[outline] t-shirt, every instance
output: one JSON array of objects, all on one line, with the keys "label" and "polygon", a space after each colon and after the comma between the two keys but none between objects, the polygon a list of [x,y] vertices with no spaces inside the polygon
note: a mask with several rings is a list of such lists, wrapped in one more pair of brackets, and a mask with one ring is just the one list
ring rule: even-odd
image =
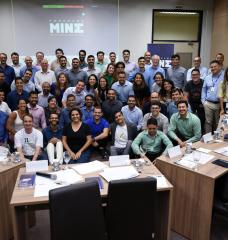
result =
[{"label": "t-shirt", "polygon": [[99,124],[95,123],[94,119],[89,119],[84,122],[89,125],[92,133],[92,136],[95,137],[99,135],[103,132],[104,128],[109,128],[109,124],[108,123],[105,119],[101,118],[99,123],[97,123]]},{"label": "t-shirt", "polygon": [[91,135],[91,130],[89,126],[87,124],[83,123],[82,123],[80,127],[76,132],[74,131],[73,131],[71,123],[67,125],[66,124],[63,130],[63,136],[66,136],[67,138],[67,143],[70,149],[75,153],[81,149],[84,144],[85,144],[87,140],[87,136]]},{"label": "t-shirt", "polygon": [[126,124],[123,126],[117,125],[115,133],[115,139],[114,146],[118,148],[125,148],[127,144],[128,138],[127,126]]},{"label": "t-shirt", "polygon": [[32,132],[28,134],[29,133],[26,133],[24,128],[23,128],[15,134],[15,147],[18,148],[22,148],[23,154],[27,156],[31,156],[34,155],[36,147],[38,147],[38,146],[42,148],[43,146],[43,137],[42,133],[38,130],[34,128],[32,128]]},{"label": "t-shirt", "polygon": [[203,80],[201,79],[200,78],[200,83],[198,84],[194,84],[192,80],[188,82],[187,83],[184,90],[186,92],[188,92],[189,96],[189,102],[192,103],[200,103],[201,105],[201,93],[203,84]]}]

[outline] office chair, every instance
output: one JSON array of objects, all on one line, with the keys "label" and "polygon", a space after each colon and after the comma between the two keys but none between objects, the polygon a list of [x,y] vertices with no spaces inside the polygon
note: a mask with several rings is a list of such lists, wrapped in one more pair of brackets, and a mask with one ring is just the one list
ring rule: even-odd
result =
[{"label": "office chair", "polygon": [[105,227],[104,222],[104,217],[101,204],[101,200],[99,188],[97,182],[93,181],[89,181],[84,183],[76,184],[60,188],[54,189],[49,192],[50,212],[51,234],[51,240],[71,240],[75,239],[84,240],[102,240],[106,239]]},{"label": "office chair", "polygon": [[141,239],[146,240],[156,239],[156,214],[157,206],[156,187],[157,183],[155,178],[149,177],[147,178],[143,178],[124,180],[112,181],[109,183],[108,192],[106,212],[107,229],[108,239],[111,240],[137,240]]}]

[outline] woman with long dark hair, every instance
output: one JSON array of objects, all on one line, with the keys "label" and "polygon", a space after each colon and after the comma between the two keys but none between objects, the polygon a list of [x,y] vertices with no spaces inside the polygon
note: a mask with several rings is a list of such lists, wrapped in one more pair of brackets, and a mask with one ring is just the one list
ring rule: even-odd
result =
[{"label": "woman with long dark hair", "polygon": [[172,91],[174,87],[174,85],[173,81],[166,79],[164,79],[163,82],[161,89],[159,93],[160,101],[163,103],[168,104],[172,99]]},{"label": "woman with long dark hair", "polygon": [[108,82],[109,87],[111,87],[113,83],[115,80],[115,65],[111,63],[109,63],[107,67],[106,71],[103,76]]},{"label": "woman with long dark hair", "polygon": [[102,76],[103,77],[100,77],[97,89],[98,91],[98,99],[100,104],[104,101],[105,101],[107,97],[107,93],[109,89],[109,85],[107,80],[106,78]]}]

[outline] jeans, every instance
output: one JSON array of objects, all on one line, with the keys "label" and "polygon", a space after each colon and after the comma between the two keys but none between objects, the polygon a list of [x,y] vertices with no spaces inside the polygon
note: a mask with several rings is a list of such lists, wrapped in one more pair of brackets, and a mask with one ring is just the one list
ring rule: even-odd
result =
[{"label": "jeans", "polygon": [[122,155],[128,155],[130,151],[132,142],[131,140],[128,140],[127,144],[125,148],[120,148],[113,146],[110,147],[110,154],[111,156]]},{"label": "jeans", "polygon": [[89,161],[90,153],[90,149],[88,149],[83,152],[81,154],[80,158],[76,160],[71,159],[69,162],[69,164],[84,163],[90,162]]}]

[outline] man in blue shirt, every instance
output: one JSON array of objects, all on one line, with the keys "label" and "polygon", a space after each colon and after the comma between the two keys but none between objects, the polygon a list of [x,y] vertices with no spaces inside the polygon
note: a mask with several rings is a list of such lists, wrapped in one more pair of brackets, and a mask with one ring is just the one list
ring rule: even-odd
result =
[{"label": "man in blue shirt", "polygon": [[[54,159],[58,159],[57,160],[62,163],[63,161],[63,145],[61,141],[62,137],[62,129],[58,124],[59,119],[57,113],[51,113],[49,119],[49,121],[50,125],[44,129],[43,128],[42,134],[43,132],[43,147],[46,148],[49,161],[52,165]],[[55,151],[56,153],[56,158],[55,155]],[[55,149],[56,146],[56,151]]]},{"label": "man in blue shirt", "polygon": [[60,116],[59,124],[63,129],[63,127],[71,122],[69,114],[70,111],[75,105],[76,98],[75,97],[73,94],[70,94],[67,96],[66,107],[62,109]]},{"label": "man in blue shirt", "polygon": [[87,96],[86,94],[85,101],[85,107],[84,105],[81,109],[83,115],[82,117],[82,121],[84,122],[89,119],[93,118],[94,106],[94,99],[93,95],[89,94]]},{"label": "man in blue shirt", "polygon": [[29,69],[32,71],[32,76],[30,80],[31,81],[34,83],[34,78],[35,74],[39,69],[35,66],[32,65],[33,61],[31,57],[30,56],[26,56],[28,57],[25,57],[25,66],[20,69],[20,77],[23,77],[24,75],[26,70]]},{"label": "man in blue shirt", "polygon": [[7,136],[8,136],[6,128],[6,123],[8,118],[8,114],[0,110],[0,146],[4,144],[6,144],[7,140]]},{"label": "man in blue shirt", "polygon": [[7,60],[7,55],[4,53],[0,53],[0,70],[3,71],[5,78],[5,82],[10,86],[13,81],[15,78],[15,74],[14,69],[10,66],[6,64]]},{"label": "man in blue shirt", "polygon": [[24,91],[23,88],[23,79],[22,81],[21,77],[16,77],[15,82],[16,90],[10,92],[7,97],[7,102],[11,110],[12,111],[17,110],[18,106],[19,99],[25,99],[23,100],[28,101],[29,96],[28,92]]},{"label": "man in blue shirt", "polygon": [[220,115],[220,104],[218,96],[218,87],[220,82],[223,81],[224,77],[224,73],[221,68],[221,66],[217,60],[213,60],[210,64],[211,74],[207,75],[205,79],[204,78],[204,83],[202,89],[201,100],[204,106],[205,112],[205,117],[206,119],[205,124],[205,128],[206,134],[215,130],[218,124]]},{"label": "man in blue shirt", "polygon": [[120,100],[125,106],[127,103],[127,102],[129,95],[134,95],[132,84],[131,82],[127,81],[126,80],[126,73],[122,71],[118,73],[118,82],[116,82],[112,85],[112,89],[113,89],[117,92],[117,96],[118,100]]},{"label": "man in blue shirt", "polygon": [[91,129],[93,141],[92,144],[93,148],[98,149],[100,152],[103,158],[106,158],[107,154],[105,148],[106,148],[107,140],[109,133],[109,124],[103,117],[102,119],[103,113],[101,107],[97,106],[95,108],[94,106],[94,111],[93,118],[87,120],[87,121],[84,122],[89,125]]}]

